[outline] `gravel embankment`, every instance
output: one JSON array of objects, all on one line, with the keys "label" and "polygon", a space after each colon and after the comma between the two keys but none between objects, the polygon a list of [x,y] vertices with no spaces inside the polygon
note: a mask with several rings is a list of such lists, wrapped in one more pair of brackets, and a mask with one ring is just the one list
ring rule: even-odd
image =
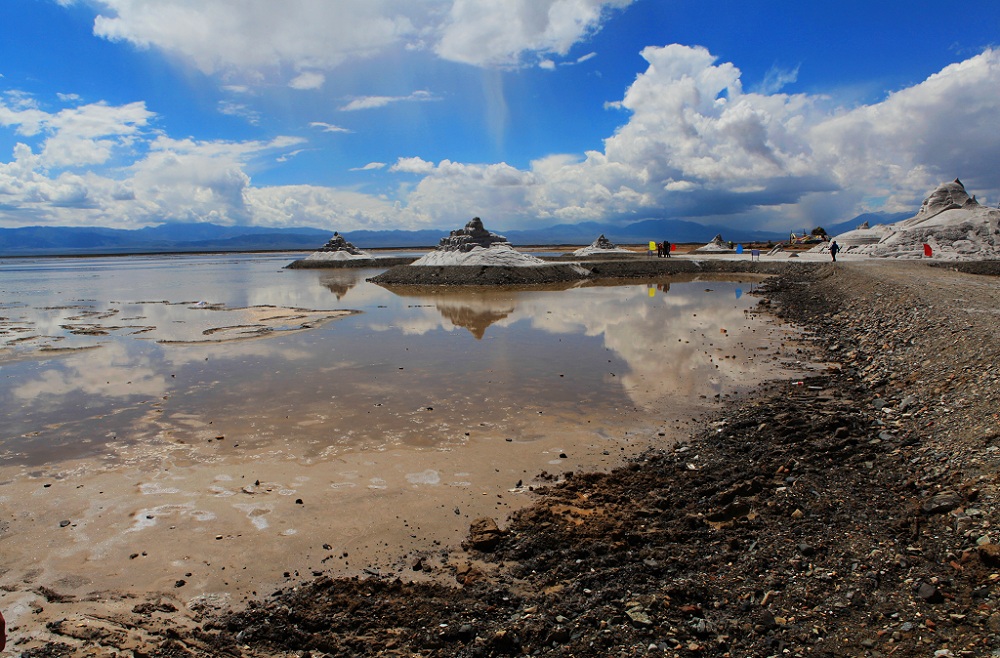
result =
[{"label": "gravel embankment", "polygon": [[584,259],[572,264],[555,262],[545,265],[530,267],[490,266],[414,266],[404,265],[392,268],[368,280],[381,285],[492,286],[502,285],[507,286],[569,283],[586,280],[645,278],[682,273],[751,272],[766,274],[778,273],[799,265],[782,262],[741,260],[672,258],[664,259],[625,257],[626,258]]}]

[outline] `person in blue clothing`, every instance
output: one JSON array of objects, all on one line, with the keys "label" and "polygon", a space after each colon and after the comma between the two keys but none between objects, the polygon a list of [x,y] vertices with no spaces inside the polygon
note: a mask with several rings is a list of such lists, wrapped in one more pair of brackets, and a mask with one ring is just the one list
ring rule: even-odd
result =
[{"label": "person in blue clothing", "polygon": [[837,254],[840,250],[840,247],[835,240],[831,244],[829,248],[830,253],[832,257],[832,262],[836,262],[837,258]]}]

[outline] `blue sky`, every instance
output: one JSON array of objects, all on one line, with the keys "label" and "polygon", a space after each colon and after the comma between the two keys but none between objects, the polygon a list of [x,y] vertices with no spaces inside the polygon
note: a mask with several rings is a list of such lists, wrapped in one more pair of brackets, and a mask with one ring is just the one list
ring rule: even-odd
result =
[{"label": "blue sky", "polygon": [[135,228],[175,221],[313,227],[345,231],[367,228],[454,228],[479,215],[494,231],[589,221],[620,224],[660,217],[780,231],[844,221],[862,212],[914,210],[938,183],[960,176],[970,192],[994,206],[1000,198],[1000,2],[805,2],[726,0],[289,0],[8,0],[0,4],[0,226],[101,226]]}]

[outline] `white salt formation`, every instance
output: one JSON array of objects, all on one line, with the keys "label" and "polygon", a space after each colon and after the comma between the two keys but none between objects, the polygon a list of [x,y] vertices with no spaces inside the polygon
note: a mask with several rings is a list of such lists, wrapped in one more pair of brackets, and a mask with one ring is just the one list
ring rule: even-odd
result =
[{"label": "white salt formation", "polygon": [[306,261],[337,261],[374,260],[373,256],[366,252],[355,247],[336,231],[332,238],[321,248],[304,259]]},{"label": "white salt formation", "polygon": [[479,217],[475,217],[461,229],[454,230],[446,237],[442,239],[436,249],[412,263],[413,266],[513,266],[517,267],[547,265],[545,261],[516,251],[505,237],[487,231]]},{"label": "white salt formation", "polygon": [[[1000,209],[992,209],[979,204],[974,196],[969,196],[959,179],[941,185],[925,199],[919,211],[913,217],[893,224],[870,227],[864,224],[835,238],[843,253],[870,255],[874,257],[911,259],[924,257],[924,244],[928,245],[934,258],[953,260],[983,260],[1000,258]],[[818,252],[827,251],[829,246],[825,244],[812,250]]]},{"label": "white salt formation", "polygon": [[713,253],[724,252],[729,253],[733,251],[723,239],[720,233],[713,238],[713,240],[699,248],[694,249],[693,252],[707,253]]},{"label": "white salt formation", "polygon": [[615,245],[602,234],[591,244],[592,245],[576,250],[572,252],[574,256],[586,256],[612,254],[618,253],[631,254],[636,253],[627,249],[621,248]]}]

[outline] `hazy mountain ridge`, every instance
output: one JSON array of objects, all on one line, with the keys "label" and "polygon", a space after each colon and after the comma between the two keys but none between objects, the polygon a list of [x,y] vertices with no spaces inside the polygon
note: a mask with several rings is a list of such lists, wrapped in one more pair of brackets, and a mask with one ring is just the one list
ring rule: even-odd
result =
[{"label": "hazy mountain ridge", "polygon": [[[207,223],[173,223],[133,230],[92,227],[46,227],[0,228],[0,256],[113,254],[214,251],[247,251],[310,250],[320,248],[329,238],[333,231],[309,227],[277,228],[238,226],[224,226]],[[734,227],[715,226],[674,219],[651,219],[620,226],[589,222],[557,225],[539,229],[498,231],[516,245],[588,244],[602,234],[613,242],[623,244],[643,244],[649,241],[708,242],[717,234],[736,242],[759,241],[780,241],[788,238],[786,233],[742,230]],[[360,230],[342,232],[345,237],[360,248],[422,247],[435,246],[448,230],[425,229],[421,230]],[[824,227],[832,236],[841,230],[852,229],[862,222],[885,223],[899,219],[888,213],[869,213],[841,223]]]}]

